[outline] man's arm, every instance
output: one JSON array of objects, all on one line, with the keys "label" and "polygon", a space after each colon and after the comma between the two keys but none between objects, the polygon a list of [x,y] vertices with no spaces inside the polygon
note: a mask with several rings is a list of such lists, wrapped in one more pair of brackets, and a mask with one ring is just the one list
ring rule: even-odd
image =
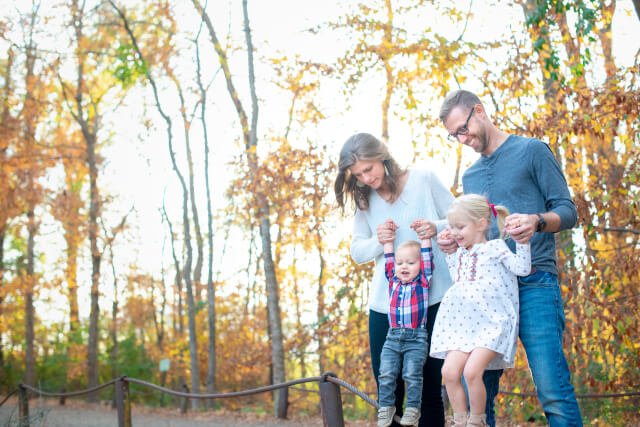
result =
[{"label": "man's arm", "polygon": [[532,214],[514,214],[508,217],[505,224],[511,228],[510,232],[516,243],[524,243],[532,237],[535,232],[555,232],[572,228],[577,223],[577,211],[571,198],[567,183],[560,167],[549,146],[541,141],[532,141],[530,154],[531,158],[531,171],[544,200],[546,211]]}]

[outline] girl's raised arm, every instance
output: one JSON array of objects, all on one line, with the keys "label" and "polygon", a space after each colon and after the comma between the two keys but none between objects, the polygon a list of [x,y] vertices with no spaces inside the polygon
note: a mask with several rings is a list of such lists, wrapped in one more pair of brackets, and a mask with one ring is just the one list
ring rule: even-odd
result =
[{"label": "girl's raised arm", "polygon": [[516,253],[511,252],[504,241],[500,239],[496,240],[500,242],[499,251],[499,260],[508,270],[518,276],[528,276],[531,272],[531,258],[530,243],[521,244],[516,242]]}]

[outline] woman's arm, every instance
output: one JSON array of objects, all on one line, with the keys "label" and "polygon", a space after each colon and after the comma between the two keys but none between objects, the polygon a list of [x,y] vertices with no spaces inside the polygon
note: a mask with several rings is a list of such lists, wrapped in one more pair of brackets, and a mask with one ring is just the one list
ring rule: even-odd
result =
[{"label": "woman's arm", "polygon": [[351,252],[352,259],[358,264],[362,264],[370,261],[383,254],[383,245],[379,243],[377,235],[372,232],[367,221],[366,214],[358,209],[354,217],[352,233]]},{"label": "woman's arm", "polygon": [[[431,196],[439,219],[446,219],[446,215],[449,207],[455,198],[450,191],[446,188],[435,174],[428,172],[430,176],[430,184]],[[440,227],[440,221],[437,222],[439,232],[444,227]],[[446,225],[446,220],[444,222]]]}]

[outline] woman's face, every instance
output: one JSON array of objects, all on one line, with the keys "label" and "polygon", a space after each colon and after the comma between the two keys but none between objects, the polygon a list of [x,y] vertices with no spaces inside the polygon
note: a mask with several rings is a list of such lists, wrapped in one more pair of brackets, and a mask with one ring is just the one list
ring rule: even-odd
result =
[{"label": "woman's face", "polygon": [[351,174],[360,182],[370,187],[375,190],[379,189],[384,183],[384,177],[385,173],[382,161],[378,161],[358,160],[354,165],[350,167]]}]

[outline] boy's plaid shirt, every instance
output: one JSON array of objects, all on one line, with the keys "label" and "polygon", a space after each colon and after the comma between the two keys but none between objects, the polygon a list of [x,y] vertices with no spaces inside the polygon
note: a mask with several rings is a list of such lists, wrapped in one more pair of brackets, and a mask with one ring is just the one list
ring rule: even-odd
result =
[{"label": "boy's plaid shirt", "polygon": [[390,305],[389,310],[389,321],[390,327],[405,328],[424,328],[426,324],[428,301],[428,290],[433,272],[433,257],[431,248],[421,248],[421,267],[420,272],[414,280],[406,284],[402,284],[399,278],[395,277],[394,262],[394,253],[385,253],[385,274],[389,282]]}]

